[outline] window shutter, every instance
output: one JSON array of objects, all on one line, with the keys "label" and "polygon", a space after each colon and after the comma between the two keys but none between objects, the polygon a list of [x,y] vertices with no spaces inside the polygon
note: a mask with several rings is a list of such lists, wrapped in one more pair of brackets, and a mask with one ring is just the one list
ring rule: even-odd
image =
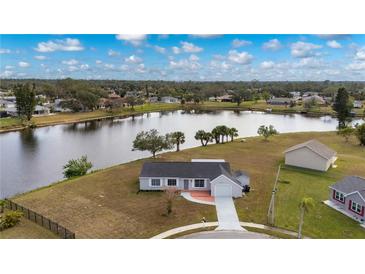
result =
[{"label": "window shutter", "polygon": [[364,211],[365,207],[363,205],[362,208],[360,215],[363,216],[364,216]]},{"label": "window shutter", "polygon": [[352,200],[350,200],[349,203],[349,210],[351,210],[352,204]]},{"label": "window shutter", "polygon": [[333,190],[333,199],[336,199],[336,190]]}]

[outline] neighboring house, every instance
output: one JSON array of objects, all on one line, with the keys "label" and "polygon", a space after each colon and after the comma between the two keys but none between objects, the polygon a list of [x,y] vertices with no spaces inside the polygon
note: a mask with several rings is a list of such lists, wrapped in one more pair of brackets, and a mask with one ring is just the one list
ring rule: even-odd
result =
[{"label": "neighboring house", "polygon": [[53,107],[55,113],[56,112],[71,112],[71,109],[67,108],[65,108],[62,106],[62,102],[63,102],[67,101],[63,99],[55,99]]},{"label": "neighboring house", "polygon": [[16,103],[14,102],[2,99],[0,99],[0,108],[3,108],[16,107]]},{"label": "neighboring house", "polygon": [[225,94],[225,95],[217,97],[216,96],[216,101],[221,102],[232,102],[233,100],[233,96],[228,94]]},{"label": "neighboring house", "polygon": [[316,170],[323,171],[327,171],[330,166],[334,165],[334,163],[337,159],[336,155],[337,155],[336,151],[335,151],[323,144],[316,140],[309,140],[307,142],[293,146],[284,151],[285,155],[285,164],[287,165]]},{"label": "neighboring house", "polygon": [[139,178],[140,186],[140,190],[162,190],[171,187],[181,190],[206,191],[210,191],[212,196],[221,196],[242,197],[243,190],[249,185],[249,178],[247,174],[241,171],[232,172],[229,163],[222,160],[209,160],[200,159],[189,162],[144,162]]},{"label": "neighboring house", "polygon": [[325,105],[326,103],[325,99],[324,99],[321,97],[317,95],[311,95],[313,96],[308,96],[303,98],[303,103],[310,102],[310,101],[314,101],[316,105]]},{"label": "neighboring house", "polygon": [[288,93],[292,95],[291,96],[295,99],[300,99],[301,97],[301,92],[297,91],[293,91]]},{"label": "neighboring house", "polygon": [[46,115],[50,114],[50,110],[49,108],[44,106],[36,105],[35,108],[34,113],[33,111],[34,115]]},{"label": "neighboring house", "polygon": [[161,100],[162,103],[179,103],[179,99],[178,99],[174,97],[168,96],[164,96],[166,97],[162,97]]},{"label": "neighboring house", "polygon": [[365,178],[360,177],[356,176],[348,176],[343,179],[335,184],[330,186],[330,190],[329,199],[330,203],[326,203],[330,206],[340,211],[346,215],[362,223],[365,223]]},{"label": "neighboring house", "polygon": [[362,101],[356,100],[353,102],[353,107],[356,108],[362,108],[363,104]]},{"label": "neighboring house", "polygon": [[319,94],[319,92],[304,92],[302,96],[303,97],[314,96],[318,96]]},{"label": "neighboring house", "polygon": [[272,98],[267,101],[267,104],[274,105],[289,105],[293,102],[294,104],[297,100],[293,98]]},{"label": "neighboring house", "polygon": [[148,98],[148,102],[153,103],[157,103],[158,101],[158,97],[156,96],[152,97],[150,97]]}]

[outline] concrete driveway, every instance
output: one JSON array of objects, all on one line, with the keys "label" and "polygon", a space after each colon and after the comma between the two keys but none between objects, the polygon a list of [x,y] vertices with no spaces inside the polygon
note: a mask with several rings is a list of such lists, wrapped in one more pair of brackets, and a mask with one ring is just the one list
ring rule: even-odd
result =
[{"label": "concrete driveway", "polygon": [[217,229],[215,230],[243,231],[245,231],[246,230],[241,227],[237,214],[233,200],[233,199],[234,198],[226,196],[228,197],[215,197],[215,201],[218,220],[219,225]]}]

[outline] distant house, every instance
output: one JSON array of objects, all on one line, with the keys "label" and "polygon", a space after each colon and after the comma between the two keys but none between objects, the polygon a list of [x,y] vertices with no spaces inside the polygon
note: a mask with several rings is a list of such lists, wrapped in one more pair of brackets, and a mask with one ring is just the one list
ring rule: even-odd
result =
[{"label": "distant house", "polygon": [[365,223],[365,178],[360,177],[356,176],[348,176],[343,179],[335,184],[330,186],[329,200],[324,202],[329,206],[358,221],[361,223]]},{"label": "distant house", "polygon": [[353,107],[356,108],[362,108],[363,104],[362,101],[356,100],[353,102]]},{"label": "distant house", "polygon": [[319,94],[319,92],[304,92],[302,96],[303,97],[314,96],[318,96]]},{"label": "distant house", "polygon": [[288,93],[293,97],[291,98],[297,99],[301,98],[301,92],[297,91],[293,91]]},{"label": "distant house", "polygon": [[290,105],[291,103],[295,103],[297,100],[293,98],[281,98],[277,97],[279,98],[272,98],[267,101],[267,104],[274,105]]},{"label": "distant house", "polygon": [[285,164],[287,165],[316,170],[323,171],[328,171],[329,167],[333,165],[337,159],[335,151],[316,140],[310,140],[306,142],[299,144],[289,148],[285,152]]},{"label": "distant house", "polygon": [[179,103],[179,99],[176,98],[171,96],[164,96],[166,97],[161,97],[161,102],[164,103]]},{"label": "distant house", "polygon": [[250,183],[248,175],[243,171],[232,172],[229,163],[222,160],[213,159],[215,160],[196,159],[189,162],[144,162],[139,178],[140,186],[140,190],[161,190],[172,187],[185,191],[210,191],[212,196],[219,196],[242,197],[242,193]]},{"label": "distant house", "polygon": [[46,115],[50,114],[50,110],[49,108],[44,106],[36,105],[35,108],[34,113],[33,111],[34,115]]},{"label": "distant house", "polygon": [[71,109],[63,107],[62,103],[66,101],[67,100],[61,99],[55,99],[53,107],[54,112],[71,112]]},{"label": "distant house", "polygon": [[158,97],[156,96],[152,96],[154,97],[149,97],[148,100],[148,102],[153,103],[157,103],[158,101]]},{"label": "distant house", "polygon": [[15,107],[16,105],[16,103],[14,102],[2,99],[0,99],[0,108],[4,108]]},{"label": "distant house", "polygon": [[312,95],[310,96],[304,97],[303,99],[303,103],[305,103],[310,101],[314,101],[316,103],[314,104],[321,105],[325,105],[326,103],[325,99],[320,96],[316,95]]}]

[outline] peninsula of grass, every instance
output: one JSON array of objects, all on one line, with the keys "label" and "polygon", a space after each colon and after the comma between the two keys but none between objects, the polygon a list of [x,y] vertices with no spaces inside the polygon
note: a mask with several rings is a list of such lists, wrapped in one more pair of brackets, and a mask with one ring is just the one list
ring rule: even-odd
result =
[{"label": "peninsula of grass", "polygon": [[[179,104],[167,104],[159,103],[147,104],[136,106],[132,109],[128,107],[113,111],[101,110],[101,109],[89,112],[69,113],[58,113],[50,115],[33,117],[30,122],[37,127],[47,126],[61,124],[82,122],[115,117],[126,117],[134,115],[139,115],[144,113],[164,111],[170,111],[182,109],[215,110],[244,110],[267,111],[269,108],[272,113],[284,114],[303,113],[314,116],[329,115],[335,116],[336,114],[330,106],[316,107],[310,110],[304,110],[303,106],[296,106],[292,107],[275,105],[267,105],[265,101],[261,100],[256,102],[250,101],[242,102],[239,106],[235,103],[225,102],[204,102],[201,104],[187,104],[183,105]],[[23,129],[25,126],[20,118],[9,117],[7,118],[0,118],[0,132],[4,132]],[[354,109],[356,117],[362,117],[364,114],[363,109]]]},{"label": "peninsula of grass", "polygon": [[[276,203],[276,226],[295,231],[297,230],[299,218],[298,204],[303,197],[310,196],[315,200],[316,208],[305,216],[304,235],[313,238],[365,238],[365,230],[356,222],[338,212],[327,207],[321,202],[328,199],[328,186],[347,175],[365,176],[365,150],[357,144],[357,140],[352,139],[347,143],[333,131],[324,133],[294,133],[275,136],[266,142],[260,137],[247,138],[244,142],[239,140],[229,143],[189,149],[178,152],[165,153],[158,156],[159,161],[189,161],[193,158],[213,158],[224,159],[231,163],[232,168],[245,170],[251,176],[251,191],[246,197],[235,200],[235,202],[240,221],[266,224],[268,207],[278,165],[283,161],[283,151],[290,146],[315,138],[334,149],[338,152],[337,168],[331,169],[325,173],[286,167],[282,169]],[[77,238],[148,238],[173,228],[200,222],[203,216],[209,221],[217,221],[215,207],[193,203],[179,197],[173,206],[173,214],[167,218],[164,214],[166,204],[164,194],[157,192],[139,192],[138,177],[143,162],[153,159],[145,159],[116,166],[25,194],[14,198],[15,202],[25,206],[57,222],[75,232]]]}]

